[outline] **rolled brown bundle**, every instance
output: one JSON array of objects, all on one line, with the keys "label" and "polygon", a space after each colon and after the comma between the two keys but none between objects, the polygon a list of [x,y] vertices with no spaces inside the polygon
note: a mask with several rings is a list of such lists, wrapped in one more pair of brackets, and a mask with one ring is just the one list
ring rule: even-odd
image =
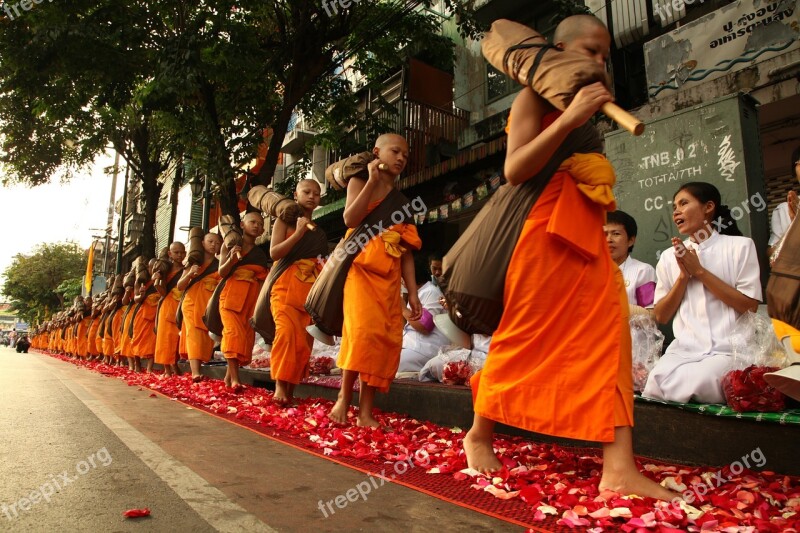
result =
[{"label": "rolled brown bundle", "polygon": [[[375,155],[372,152],[367,151],[355,154],[332,164],[325,170],[325,178],[334,189],[339,190],[346,188],[348,181],[352,178],[368,179],[369,173],[367,165],[375,159]],[[385,171],[388,167],[382,164],[378,167]]]},{"label": "rolled brown bundle", "polygon": [[171,267],[171,261],[169,257],[169,247],[164,247],[159,253],[153,268],[153,274],[158,273],[160,274],[162,280],[168,273]]},{"label": "rolled brown bundle", "polygon": [[[263,186],[255,186],[248,192],[248,200],[250,204],[273,217],[278,218],[290,226],[294,226],[298,218],[304,216],[304,210],[297,202]],[[316,229],[316,225],[309,223],[307,225],[308,229],[312,230]]]},{"label": "rolled brown bundle", "polygon": [[[610,88],[610,83],[605,68],[581,53],[561,50],[549,44],[543,36],[534,30],[522,24],[505,19],[500,19],[494,22],[481,43],[482,52],[487,61],[494,67],[523,85],[528,86],[559,110],[564,110],[582,87],[599,81]],[[609,103],[603,105],[602,109],[605,114],[635,135],[640,135],[644,130],[644,124],[615,104]]]},{"label": "rolled brown bundle", "polygon": [[123,288],[131,288],[135,287],[136,275],[135,265],[124,277],[122,283]]},{"label": "rolled brown bundle", "polygon": [[140,283],[145,283],[150,280],[150,275],[148,271],[148,260],[143,256],[139,256],[135,262],[136,281]]},{"label": "rolled brown bundle", "polygon": [[203,240],[205,236],[205,233],[203,229],[199,227],[192,227],[189,231],[189,236],[187,260],[189,266],[199,265],[203,263],[205,255],[203,244]]},{"label": "rolled brown bundle", "polygon": [[242,235],[240,227],[235,222],[233,215],[221,215],[219,225],[220,235],[222,236],[224,244],[228,249],[242,245]]},{"label": "rolled brown bundle", "polygon": [[124,293],[124,275],[120,274],[114,277],[113,283],[111,291],[111,295],[114,296]]}]

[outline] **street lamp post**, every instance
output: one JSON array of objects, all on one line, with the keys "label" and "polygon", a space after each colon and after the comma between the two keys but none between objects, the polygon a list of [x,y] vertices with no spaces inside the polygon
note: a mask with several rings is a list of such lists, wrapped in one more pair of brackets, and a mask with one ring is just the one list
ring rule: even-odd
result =
[{"label": "street lamp post", "polygon": [[116,188],[119,166],[119,152],[115,152],[115,156],[112,183],[111,193],[108,210],[107,225],[105,233],[105,243],[103,263],[103,274],[107,277],[109,273],[108,264],[111,236],[113,221],[113,211],[116,192]]},{"label": "street lamp post", "polygon": [[115,274],[118,275],[122,273],[122,266],[123,250],[125,241],[124,234],[124,226],[127,208],[127,201],[129,180],[130,168],[128,164],[126,167],[125,178],[120,217],[118,233],[119,237],[115,270]]},{"label": "street lamp post", "polygon": [[200,197],[202,200],[202,228],[204,232],[208,232],[210,220],[210,201],[211,197],[209,176],[205,175],[202,183],[198,174],[196,174],[189,183],[193,199]]}]

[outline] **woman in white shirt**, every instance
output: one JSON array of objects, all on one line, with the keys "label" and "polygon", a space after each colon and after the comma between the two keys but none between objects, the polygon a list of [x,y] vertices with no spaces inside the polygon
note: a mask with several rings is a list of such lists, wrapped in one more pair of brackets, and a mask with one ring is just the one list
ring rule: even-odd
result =
[{"label": "woman in white shirt", "polygon": [[[785,234],[796,215],[798,208],[798,196],[796,192],[792,190],[787,194],[787,201],[777,205],[772,214],[771,221],[771,233],[768,245],[768,256],[772,256],[773,248]],[[792,153],[792,173],[796,180],[800,183],[800,147]]]},{"label": "woman in white shirt", "polygon": [[650,373],[642,396],[685,403],[691,400],[708,403],[725,403],[720,379],[730,370],[732,352],[730,338],[737,318],[744,312],[756,310],[762,296],[759,267],[754,242],[740,233],[726,206],[722,205],[719,190],[709,183],[691,182],[682,186],[673,198],[673,219],[680,234],[689,237],[684,241],[673,237],[673,247],[662,253],[656,268],[655,319],[662,324],[672,320],[675,339]]}]

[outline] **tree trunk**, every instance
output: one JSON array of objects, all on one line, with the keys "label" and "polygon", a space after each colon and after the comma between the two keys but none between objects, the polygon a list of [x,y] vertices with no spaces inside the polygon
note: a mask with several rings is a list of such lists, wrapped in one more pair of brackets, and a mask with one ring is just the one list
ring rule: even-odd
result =
[{"label": "tree trunk", "polygon": [[226,215],[232,215],[237,225],[240,221],[238,202],[238,195],[236,189],[236,183],[235,176],[225,176],[225,170],[219,169],[217,173],[217,182],[221,184],[219,199],[222,213]]},{"label": "tree trunk", "polygon": [[148,163],[143,166],[142,186],[144,199],[144,226],[142,235],[140,238],[140,254],[148,258],[152,258],[156,257],[155,226],[159,197],[164,184],[158,181],[160,170],[158,163]]},{"label": "tree trunk", "polygon": [[274,124],[272,125],[273,133],[267,152],[265,161],[258,173],[253,179],[253,185],[274,186],[274,175],[280,153],[286,134],[287,130],[295,105],[288,102],[279,113]]},{"label": "tree trunk", "polygon": [[[183,180],[183,165],[179,164],[176,169],[170,192],[170,201],[171,205],[170,214],[170,221],[168,243],[169,244],[173,243],[175,236],[178,200],[178,196]],[[183,161],[182,156],[177,161]]]}]

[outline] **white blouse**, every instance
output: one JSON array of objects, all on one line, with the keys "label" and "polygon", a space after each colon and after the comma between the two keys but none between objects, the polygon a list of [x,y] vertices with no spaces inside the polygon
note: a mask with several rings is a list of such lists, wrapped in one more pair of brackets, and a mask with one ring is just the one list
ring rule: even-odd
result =
[{"label": "white blouse", "polygon": [[[733,354],[730,340],[736,320],[741,315],[717,298],[698,280],[690,278],[683,298],[673,321],[674,340],[665,353],[704,354]],[[760,271],[754,242],[746,237],[720,235],[715,230],[709,238],[699,244],[688,239],[684,241],[685,247],[696,250],[701,266],[745,295],[759,301],[762,297]],[[661,254],[656,270],[657,282],[655,297],[656,304],[668,294],[680,274],[674,248],[670,247]]]},{"label": "white blouse", "polygon": [[625,284],[629,304],[638,305],[642,307],[653,308],[653,302],[639,302],[636,293],[638,288],[648,283],[652,283],[656,282],[656,274],[655,270],[650,264],[639,261],[628,255],[625,261],[619,265]]},{"label": "white blouse", "polygon": [[773,211],[771,219],[771,234],[768,243],[769,246],[774,246],[788,230],[791,221],[788,204],[786,201],[778,205]]}]

